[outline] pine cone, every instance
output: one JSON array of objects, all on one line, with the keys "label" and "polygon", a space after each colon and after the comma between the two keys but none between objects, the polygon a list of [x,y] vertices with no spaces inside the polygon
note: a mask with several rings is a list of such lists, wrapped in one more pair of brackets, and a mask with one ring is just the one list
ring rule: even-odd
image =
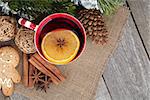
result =
[{"label": "pine cone", "polygon": [[102,44],[102,45],[106,43],[107,43],[108,38],[108,34],[107,29],[105,24],[104,19],[99,10],[93,9],[88,9],[90,10],[86,9],[83,9],[79,11],[78,15],[79,15],[78,19],[80,20],[84,27],[86,31],[87,35],[88,36],[93,39],[92,40],[92,41],[97,44]]}]

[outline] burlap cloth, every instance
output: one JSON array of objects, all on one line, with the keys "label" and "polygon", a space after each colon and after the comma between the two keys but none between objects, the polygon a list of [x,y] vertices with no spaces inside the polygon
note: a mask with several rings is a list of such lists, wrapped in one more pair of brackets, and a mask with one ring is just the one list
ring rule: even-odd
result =
[{"label": "burlap cloth", "polygon": [[101,76],[102,75],[105,68],[105,64],[109,57],[111,55],[119,41],[121,34],[122,27],[123,27],[125,23],[129,12],[127,8],[123,7],[124,8],[120,8],[117,13],[113,16],[108,18],[106,18],[107,24],[109,31],[109,40],[107,44],[108,45],[100,46],[93,45],[90,39],[87,39],[87,42],[86,49],[82,56],[76,61],[70,64],[63,66],[58,66],[67,78],[64,82],[57,86],[52,84],[46,93],[42,91],[36,91],[36,89],[30,89],[26,88],[22,85],[16,85],[15,93],[13,94],[24,96],[30,100],[92,100],[94,99],[97,85]]}]

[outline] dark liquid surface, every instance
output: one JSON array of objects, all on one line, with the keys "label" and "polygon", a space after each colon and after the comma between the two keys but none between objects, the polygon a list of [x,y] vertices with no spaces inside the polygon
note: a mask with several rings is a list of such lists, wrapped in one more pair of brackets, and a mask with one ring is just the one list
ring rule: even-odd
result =
[{"label": "dark liquid surface", "polygon": [[41,31],[41,33],[42,33],[40,37],[39,42],[41,45],[42,40],[45,35],[53,30],[57,29],[62,28],[68,29],[74,32],[78,37],[80,41],[80,46],[78,54],[79,52],[80,54],[80,50],[82,50],[84,42],[84,37],[79,27],[72,21],[65,18],[56,18],[52,20],[45,25]]}]

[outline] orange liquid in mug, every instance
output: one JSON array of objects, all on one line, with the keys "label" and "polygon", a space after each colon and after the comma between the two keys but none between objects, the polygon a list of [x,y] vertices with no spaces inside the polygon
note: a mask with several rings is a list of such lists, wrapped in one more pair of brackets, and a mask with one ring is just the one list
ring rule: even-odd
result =
[{"label": "orange liquid in mug", "polygon": [[41,46],[43,55],[51,62],[55,64],[66,64],[70,62],[70,61],[74,59],[78,52],[80,47],[80,42],[78,36],[72,31],[68,29],[60,28],[53,30],[47,33],[42,40]]}]

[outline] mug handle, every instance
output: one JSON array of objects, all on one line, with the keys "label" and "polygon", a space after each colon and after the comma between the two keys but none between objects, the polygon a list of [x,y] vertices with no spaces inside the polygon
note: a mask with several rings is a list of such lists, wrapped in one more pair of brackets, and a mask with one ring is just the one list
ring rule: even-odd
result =
[{"label": "mug handle", "polygon": [[24,19],[25,18],[20,18],[18,21],[19,24],[23,26],[32,30],[36,31],[38,27],[39,26],[31,22]]}]

